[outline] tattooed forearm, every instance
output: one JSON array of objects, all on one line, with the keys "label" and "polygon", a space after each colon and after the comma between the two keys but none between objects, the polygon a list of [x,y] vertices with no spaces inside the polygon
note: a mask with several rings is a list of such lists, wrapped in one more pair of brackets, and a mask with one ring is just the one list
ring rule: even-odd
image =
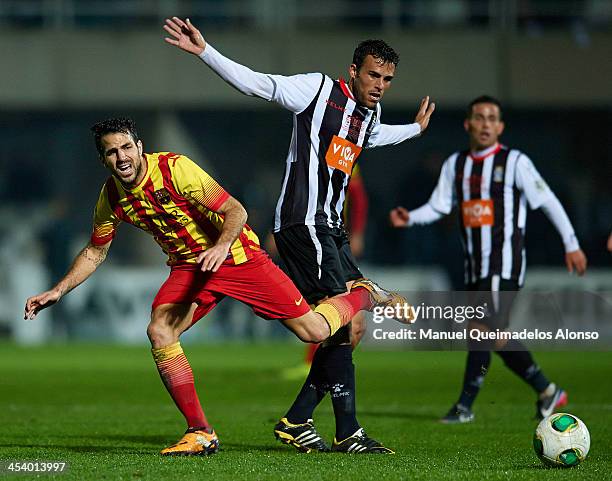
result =
[{"label": "tattooed forearm", "polygon": [[89,277],[105,259],[111,243],[101,246],[95,246],[90,243],[84,248],[83,248],[75,258],[70,268],[64,278],[58,282],[54,289],[60,293],[60,297],[66,294],[79,285]]},{"label": "tattooed forearm", "polygon": [[109,248],[103,248],[95,247],[91,245],[88,245],[78,254],[93,263],[97,268],[105,259]]}]

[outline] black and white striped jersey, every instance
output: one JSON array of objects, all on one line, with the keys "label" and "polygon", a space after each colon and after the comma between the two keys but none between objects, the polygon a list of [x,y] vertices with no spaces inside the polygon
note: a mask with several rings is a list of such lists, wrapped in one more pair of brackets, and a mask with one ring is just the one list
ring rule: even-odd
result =
[{"label": "black and white striped jersey", "polygon": [[223,56],[208,44],[200,58],[226,81],[243,93],[276,102],[293,113],[293,129],[280,196],[276,207],[274,232],[293,225],[318,225],[331,227],[343,227],[342,213],[346,194],[352,171],[363,149],[398,143],[418,135],[420,131],[419,124],[387,125],[380,123],[381,109],[379,104],[375,110],[367,109],[356,102],[348,86],[342,79],[334,80],[320,72],[290,76],[264,74],[253,71]]},{"label": "black and white striped jersey", "polygon": [[309,105],[294,116],[294,130],[286,164],[285,174],[275,214],[275,231],[295,224],[316,225],[326,225],[330,227],[341,227],[343,223],[342,213],[346,192],[352,171],[362,150],[367,145],[380,113],[380,106],[374,111],[358,105],[352,98],[343,80],[334,81],[325,75],[319,75],[319,88]]},{"label": "black and white striped jersey", "polygon": [[451,212],[453,205],[457,204],[465,255],[465,284],[473,284],[479,279],[496,276],[523,284],[526,264],[525,249],[525,235],[527,212],[527,202],[532,209],[542,207],[561,235],[568,253],[579,248],[572,226],[560,203],[537,171],[529,158],[520,151],[497,144],[481,152],[456,152],[445,161],[436,187],[427,204],[410,212],[409,225],[431,223]]}]

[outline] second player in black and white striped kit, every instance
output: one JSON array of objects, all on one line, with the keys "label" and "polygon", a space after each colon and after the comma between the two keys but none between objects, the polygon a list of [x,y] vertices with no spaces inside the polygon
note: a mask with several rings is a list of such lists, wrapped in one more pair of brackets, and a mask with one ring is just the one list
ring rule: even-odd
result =
[{"label": "second player in black and white striped kit", "polygon": [[[587,260],[579,245],[568,217],[559,201],[542,178],[527,155],[517,149],[508,148],[499,143],[499,138],[505,129],[500,102],[491,96],[480,96],[470,103],[464,123],[464,127],[469,136],[469,149],[454,153],[444,162],[437,185],[427,203],[411,211],[399,206],[390,212],[391,223],[396,227],[430,224],[451,213],[453,207],[457,205],[465,254],[465,288],[472,293],[472,301],[479,305],[485,302],[492,307],[489,315],[481,322],[470,321],[468,327],[488,331],[508,328],[510,309],[515,292],[523,285],[526,264],[524,244],[528,204],[532,209],[541,208],[559,232],[565,247],[565,259],[568,270],[583,275],[586,269]],[[548,380],[524,345],[520,341],[513,339],[506,343],[468,341],[469,350],[461,393],[457,401],[441,420],[446,423],[470,423],[474,418],[471,408],[483,382],[491,361],[491,350],[495,350],[509,368],[531,386],[538,396],[536,407],[537,416],[543,418],[568,401],[565,391]],[[499,291],[511,291],[502,297]]]},{"label": "second player in black and white striped kit", "polygon": [[574,252],[580,248],[571,224],[561,204],[542,178],[527,155],[519,150],[496,143],[488,148],[475,151],[466,150],[454,153],[444,162],[437,186],[426,204],[410,212],[408,225],[421,225],[431,223],[450,213],[454,204],[458,205],[462,238],[466,255],[465,264],[465,284],[472,284],[481,279],[497,276],[501,279],[516,281],[521,286],[524,280],[526,263],[525,252],[525,238],[527,207],[534,209],[541,208],[553,223],[562,237],[566,252]]},{"label": "second player in black and white striped kit", "polygon": [[[334,80],[323,73],[311,73],[288,76],[259,73],[228,59],[204,41],[200,32],[190,23],[175,17],[166,21],[165,29],[170,35],[167,42],[197,56],[224,80],[242,93],[277,103],[293,113],[293,129],[280,196],[276,207],[274,229],[276,245],[289,275],[309,304],[316,304],[325,298],[346,292],[355,281],[363,277],[351,252],[342,217],[346,192],[352,171],[363,149],[396,144],[419,135],[425,130],[435,107],[426,96],[422,101],[414,123],[399,125],[382,125],[380,101],[394,76],[399,57],[384,41],[376,40],[362,42],[355,50],[347,83],[342,79]],[[333,451],[363,453],[368,452],[388,453],[393,452],[367,436],[357,421],[355,411],[355,381],[350,332],[347,325],[317,350],[310,372],[297,398],[285,417],[274,427],[278,438],[302,451],[327,450],[312,422],[313,411],[328,391],[331,395],[336,419],[336,435],[332,447]]]}]

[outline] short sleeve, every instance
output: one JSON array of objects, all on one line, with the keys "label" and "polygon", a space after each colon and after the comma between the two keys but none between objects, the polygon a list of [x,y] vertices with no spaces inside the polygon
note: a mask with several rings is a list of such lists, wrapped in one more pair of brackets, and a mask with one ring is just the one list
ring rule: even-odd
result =
[{"label": "short sleeve", "polygon": [[186,156],[180,156],[170,161],[170,169],[172,173],[172,181],[178,193],[205,206],[209,210],[217,212],[222,205],[230,196],[213,178],[194,162]]},{"label": "short sleeve", "polygon": [[525,195],[532,210],[536,209],[549,199],[551,193],[550,189],[533,164],[529,157],[521,153],[518,159],[515,174],[516,185]]},{"label": "short sleeve", "polygon": [[121,223],[121,219],[116,215],[111,205],[111,201],[109,197],[112,197],[112,191],[109,196],[109,189],[116,188],[112,179],[109,179],[102,189],[95,207],[94,212],[93,229],[90,240],[93,245],[98,246],[106,244],[114,239],[118,225]]}]

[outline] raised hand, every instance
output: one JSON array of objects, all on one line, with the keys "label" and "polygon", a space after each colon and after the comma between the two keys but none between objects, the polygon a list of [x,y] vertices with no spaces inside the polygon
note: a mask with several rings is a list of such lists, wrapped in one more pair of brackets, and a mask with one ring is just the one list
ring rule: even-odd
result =
[{"label": "raised hand", "polygon": [[172,17],[172,19],[166,19],[166,23],[163,27],[171,37],[164,37],[166,42],[194,55],[199,55],[204,51],[206,44],[201,33],[196,27],[192,25],[189,19],[183,20],[177,17]]},{"label": "raised hand", "polygon": [[419,124],[421,128],[421,132],[425,131],[428,126],[431,116],[435,109],[435,103],[433,102],[430,103],[430,98],[431,97],[427,96],[422,99],[420,105],[419,110],[415,118],[415,123]]},{"label": "raised hand", "polygon": [[54,290],[50,290],[27,299],[24,314],[24,319],[32,321],[40,311],[57,303],[61,297],[61,292]]},{"label": "raised hand", "polygon": [[403,207],[399,206],[389,212],[389,217],[390,221],[393,227],[397,228],[404,227],[408,227],[409,215],[409,211]]}]

